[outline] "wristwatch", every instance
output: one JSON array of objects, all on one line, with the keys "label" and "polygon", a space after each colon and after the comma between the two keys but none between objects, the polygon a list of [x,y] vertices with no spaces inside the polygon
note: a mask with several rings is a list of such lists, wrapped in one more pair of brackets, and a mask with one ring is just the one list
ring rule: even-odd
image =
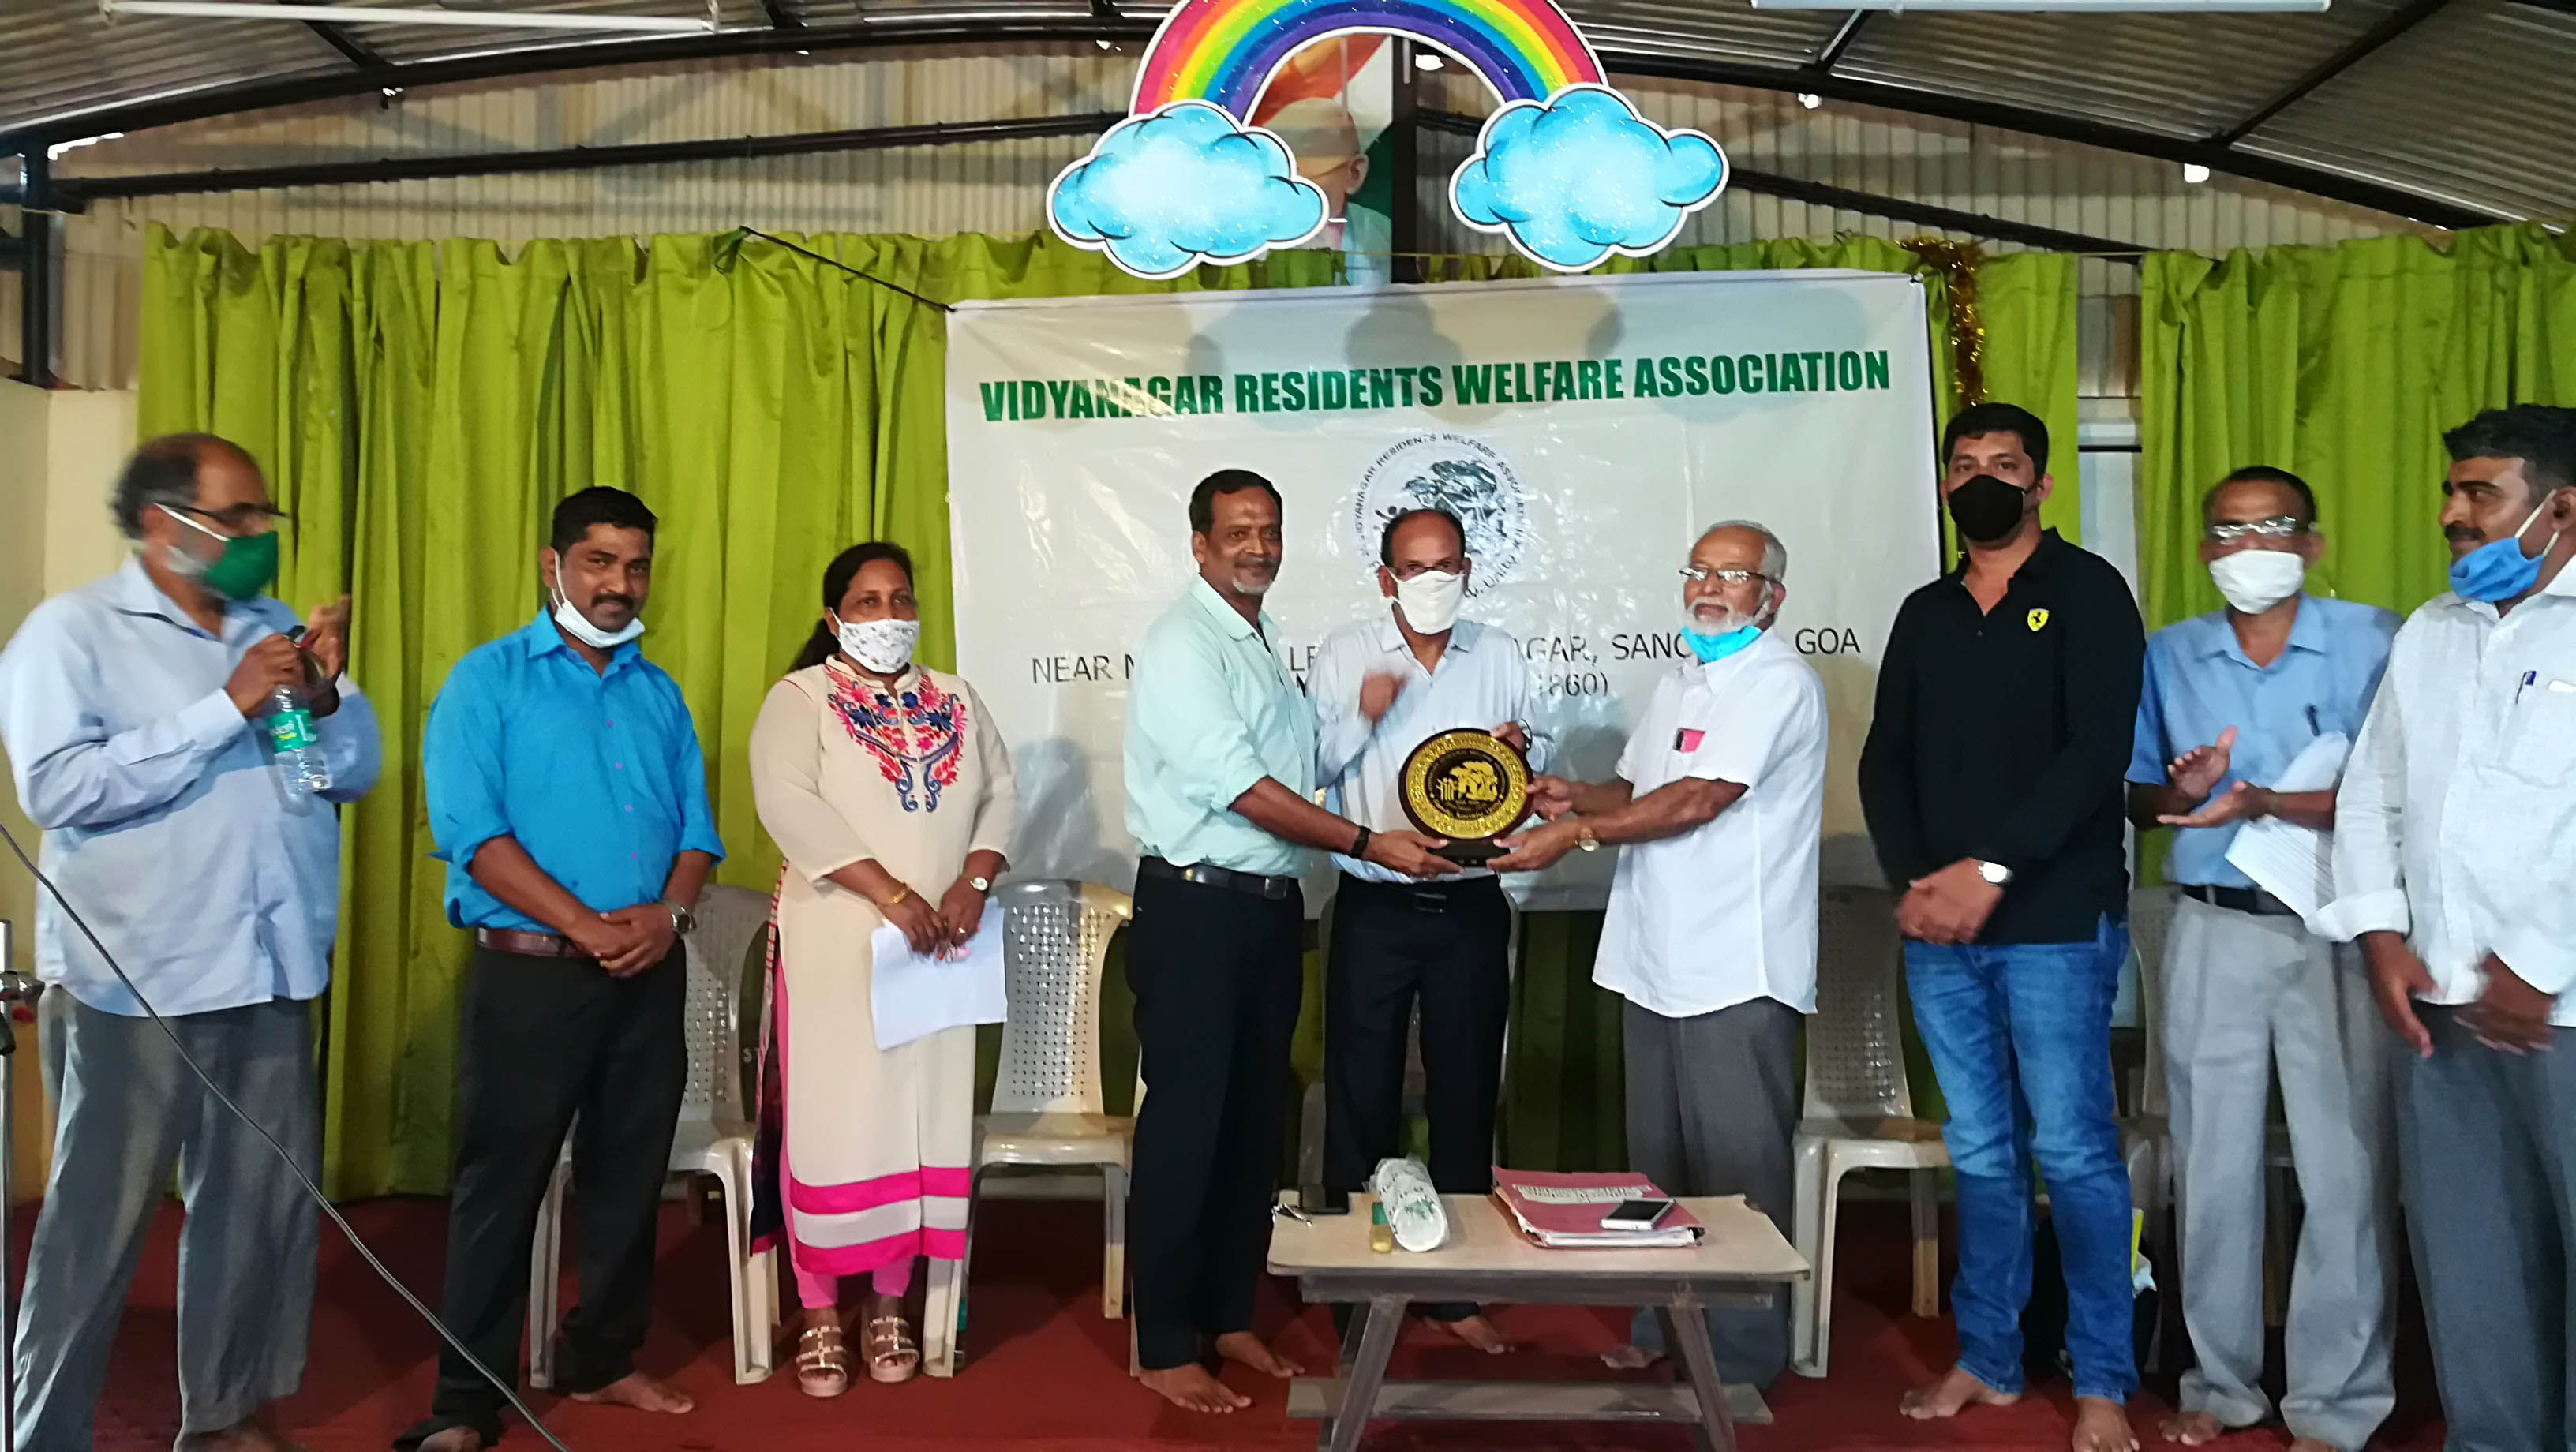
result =
[{"label": "wristwatch", "polygon": [[2015,874],[2011,869],[2001,864],[1977,859],[1975,864],[1979,875],[1984,881],[1999,888],[2007,886],[2013,881]]},{"label": "wristwatch", "polygon": [[1579,827],[1578,836],[1578,845],[1584,852],[1594,852],[1600,849],[1602,844],[1587,823]]},{"label": "wristwatch", "polygon": [[977,875],[971,875],[965,880],[980,894],[989,895],[991,888],[991,880],[985,876]]},{"label": "wristwatch", "polygon": [[666,900],[663,904],[670,914],[675,936],[685,938],[693,932],[696,925],[695,915],[692,909]]}]

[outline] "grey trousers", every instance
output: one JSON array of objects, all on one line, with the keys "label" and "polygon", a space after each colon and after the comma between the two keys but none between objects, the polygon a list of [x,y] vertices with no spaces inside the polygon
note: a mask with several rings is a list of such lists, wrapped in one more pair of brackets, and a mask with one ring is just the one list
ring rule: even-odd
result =
[{"label": "grey trousers", "polygon": [[2576,1449],[2576,1341],[2571,1341],[2570,1314],[2576,1312],[2576,1029],[2558,1028],[2552,1052],[2516,1056],[2485,1048],[2457,1020],[2457,1010],[2418,1005],[2435,1050],[2428,1060],[2403,1055],[2399,1072],[2400,1148],[2408,1220],[2447,1429],[2446,1452],[2538,1452],[2546,1448]]},{"label": "grey trousers", "polygon": [[2164,970],[2164,1044],[2170,1088],[2170,1123],[2179,1165],[2183,1315],[2198,1364],[2181,1378],[2180,1406],[2238,1428],[2263,1421],[2273,1408],[2261,1385],[2266,1340],[2262,1306],[2266,1151],[2271,1075],[2277,1068],[2294,1168],[2306,1208],[2293,1266],[2286,1329],[2286,1392],[2279,1411],[2292,1434],[2343,1449],[2360,1449],[2393,1408],[2392,1347],[2396,1226],[2390,1092],[2394,1042],[2379,1021],[2357,952],[2310,935],[2295,917],[2249,914],[2184,898],[2176,910]]},{"label": "grey trousers", "polygon": [[[34,1233],[15,1343],[17,1452],[86,1452],[129,1284],[151,1219],[168,1191],[175,1162],[186,1215],[180,1238],[177,1347],[183,1435],[225,1430],[298,1387],[304,1366],[316,1272],[318,1212],[257,1135],[211,1099],[152,1021],[103,1013],[64,997],[44,1025],[61,1031],[57,1137],[46,1198]],[[182,1042],[230,1097],[294,1152],[309,1175],[318,1163],[317,1095],[308,1004],[275,1002],[170,1019]]]},{"label": "grey trousers", "polygon": [[[1801,1107],[1793,1056],[1801,1014],[1776,1000],[1760,998],[1707,1014],[1671,1019],[1629,1002],[1623,1008],[1628,1165],[1674,1196],[1743,1195],[1788,1237],[1794,1205],[1793,1143]],[[1759,1293],[1768,1305],[1714,1307],[1705,1313],[1722,1379],[1767,1389],[1786,1367],[1790,1354],[1790,1306],[1785,1292]],[[1659,1312],[1641,1309],[1632,1320],[1631,1341],[1642,1348],[1663,1351]]]}]

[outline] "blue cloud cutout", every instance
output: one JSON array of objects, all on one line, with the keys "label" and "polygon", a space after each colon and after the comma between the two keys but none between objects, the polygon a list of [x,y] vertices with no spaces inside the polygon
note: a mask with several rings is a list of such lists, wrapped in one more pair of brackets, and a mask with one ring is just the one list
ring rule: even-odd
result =
[{"label": "blue cloud cutout", "polygon": [[1299,243],[1320,229],[1325,222],[1325,201],[1318,188],[1296,176],[1286,145],[1267,130],[1241,127],[1227,112],[1203,102],[1181,102],[1148,116],[1128,117],[1105,134],[1087,157],[1061,173],[1049,192],[1048,217],[1058,234],[1078,245],[1106,251],[1119,268],[1145,278],[1171,278],[1203,262],[1225,264],[1250,260],[1269,247]]},{"label": "blue cloud cutout", "polygon": [[1564,90],[1548,102],[1518,101],[1489,117],[1477,150],[1452,178],[1452,206],[1472,227],[1506,233],[1517,248],[1542,265],[1560,271],[1582,271],[1612,253],[1645,256],[1670,241],[1687,215],[1715,198],[1727,178],[1727,162],[1715,143],[1697,131],[1666,131],[1640,118],[1623,95],[1599,87]]}]

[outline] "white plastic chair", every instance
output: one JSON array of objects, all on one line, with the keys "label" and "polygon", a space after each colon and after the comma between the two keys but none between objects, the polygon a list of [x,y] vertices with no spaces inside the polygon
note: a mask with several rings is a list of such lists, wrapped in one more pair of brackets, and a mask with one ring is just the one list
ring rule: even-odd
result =
[{"label": "white plastic chair", "polygon": [[[1105,1113],[1099,1043],[1099,994],[1108,946],[1133,909],[1128,894],[1095,884],[1051,880],[1007,883],[996,894],[1003,905],[1008,1006],[990,1112],[977,1119],[974,1174],[996,1167],[1098,1168],[1102,1176],[1104,1228],[1102,1313],[1111,1319],[1123,1316],[1125,1301],[1125,1208],[1134,1119]],[[930,1262],[924,1318],[924,1369],[933,1376],[953,1376],[965,1320],[965,1288],[972,1247],[973,1206],[970,1192],[967,1259]]]},{"label": "white plastic chair", "polygon": [[1938,1123],[1914,1118],[1902,1044],[1902,950],[1894,924],[1894,894],[1881,889],[1831,888],[1823,894],[1820,917],[1817,1012],[1806,1021],[1804,1119],[1795,1143],[1796,1200],[1792,1225],[1797,1248],[1814,1268],[1813,1278],[1793,1285],[1793,1366],[1802,1375],[1819,1378],[1827,1373],[1839,1187],[1844,1176],[1855,1169],[1900,1169],[1910,1171],[1914,1246],[1914,1314],[1938,1315],[1938,1171],[1949,1163]]},{"label": "white plastic chair", "polygon": [[[771,901],[757,892],[721,885],[707,887],[696,910],[697,928],[686,941],[688,1074],[668,1166],[672,1174],[713,1175],[721,1184],[730,1262],[735,1381],[744,1384],[766,1379],[774,1369],[773,1341],[778,1320],[777,1278],[773,1255],[749,1253],[754,1129],[746,1100],[746,1029],[757,1026],[765,979],[744,967],[753,939],[767,927]],[[571,1173],[570,1135],[540,1209],[531,1252],[531,1283],[528,1305],[529,1382],[540,1389],[553,1385],[554,1333],[560,1313],[560,1250],[563,1204]]]}]

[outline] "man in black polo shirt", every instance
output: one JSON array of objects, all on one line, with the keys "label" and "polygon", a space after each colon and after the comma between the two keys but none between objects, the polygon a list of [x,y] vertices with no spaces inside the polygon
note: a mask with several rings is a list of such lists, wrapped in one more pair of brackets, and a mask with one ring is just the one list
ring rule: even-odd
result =
[{"label": "man in black polo shirt", "polygon": [[2046,427],[2023,408],[1989,403],[1961,411],[1945,430],[1942,497],[1965,552],[1961,566],[1907,598],[1891,631],[1859,775],[1864,812],[1888,879],[1905,887],[1898,912],[1914,1014],[1950,1113],[1943,1135],[1955,1168],[1959,1257],[1952,1297],[1962,1352],[1944,1379],[1905,1397],[1906,1415],[1929,1419],[2019,1399],[2022,1383],[2020,1317],[2031,1289],[2032,1159],[2047,1184],[2068,1294],[2067,1342],[2077,1394],[2074,1452],[2126,1452],[2137,1445],[2124,1411],[2136,1380],[2132,1334],[2131,1189],[2117,1148],[2108,1023],[2126,948],[2123,778],[2141,685],[2144,638],[2138,611],[2114,567],[2039,527],[2038,507],[2051,491]]}]

